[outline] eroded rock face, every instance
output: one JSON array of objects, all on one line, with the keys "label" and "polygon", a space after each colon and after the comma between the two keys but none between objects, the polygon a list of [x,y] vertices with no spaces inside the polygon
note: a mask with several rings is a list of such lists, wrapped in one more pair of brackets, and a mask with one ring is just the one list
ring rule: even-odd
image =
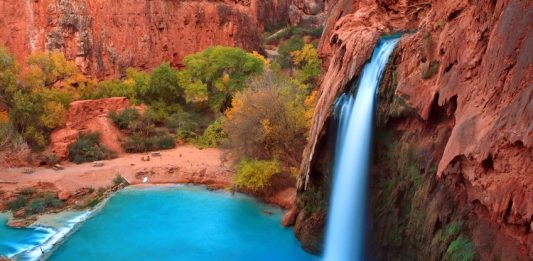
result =
[{"label": "eroded rock face", "polygon": [[[291,0],[219,0],[215,1],[199,0],[194,1],[136,0],[103,1],[89,0],[39,0],[3,0],[0,4],[0,42],[16,55],[19,62],[23,62],[25,57],[33,51],[54,50],[61,50],[68,59],[75,60],[78,66],[84,73],[102,78],[122,75],[127,67],[134,67],[140,69],[150,69],[167,60],[174,66],[180,66],[183,57],[188,54],[199,51],[214,45],[238,46],[247,50],[261,50],[260,33],[265,25],[287,22]],[[320,1],[306,1],[302,8],[315,14],[322,8]],[[299,15],[294,15],[295,19],[299,19]]]},{"label": "eroded rock face", "polygon": [[[533,144],[533,48],[533,3],[529,1],[387,1],[382,0],[354,1],[331,1],[326,9],[328,14],[326,30],[319,47],[325,70],[320,88],[320,95],[311,130],[310,141],[305,151],[299,187],[301,196],[306,190],[318,188],[313,180],[318,176],[330,175],[319,167],[321,151],[327,136],[333,101],[345,88],[350,79],[358,74],[365,61],[369,58],[379,36],[385,33],[416,30],[404,35],[391,59],[394,66],[390,68],[395,80],[393,96],[414,113],[393,115],[383,127],[403,138],[399,142],[404,145],[415,144],[417,153],[423,151],[429,165],[434,164],[436,171],[418,167],[432,177],[427,179],[428,188],[423,191],[429,200],[424,202],[434,207],[418,206],[425,211],[420,214],[427,223],[420,228],[420,235],[410,231],[403,235],[406,241],[427,233],[429,238],[446,223],[458,218],[465,222],[464,233],[471,237],[476,247],[477,254],[482,260],[494,258],[528,260],[533,258],[533,234],[531,228],[533,221]],[[314,240],[299,228],[323,222],[302,218],[297,221],[295,232],[300,238]],[[440,259],[426,251],[420,258]],[[388,106],[398,106],[391,102]],[[394,249],[399,252],[408,250]],[[377,172],[384,171],[378,167]]]},{"label": "eroded rock face", "polygon": [[69,107],[65,127],[54,131],[51,135],[50,148],[52,153],[56,154],[60,160],[65,160],[68,155],[68,146],[76,141],[80,132],[96,132],[100,133],[101,142],[110,149],[118,153],[122,153],[123,149],[121,148],[120,141],[124,136],[120,131],[108,117],[108,113],[112,111],[121,111],[131,106],[127,98],[119,97],[108,98],[96,100],[83,100],[72,102]]}]

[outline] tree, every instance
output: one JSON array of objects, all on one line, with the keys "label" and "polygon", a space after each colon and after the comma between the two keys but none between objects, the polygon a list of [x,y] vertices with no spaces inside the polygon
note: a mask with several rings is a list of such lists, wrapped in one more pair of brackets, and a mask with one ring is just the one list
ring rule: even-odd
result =
[{"label": "tree", "polygon": [[318,56],[318,52],[314,46],[310,44],[305,44],[301,50],[297,50],[290,53],[294,64],[298,67],[299,70],[296,73],[297,80],[305,84],[314,84],[318,78],[320,72],[321,62]]},{"label": "tree", "polygon": [[206,102],[213,112],[223,112],[229,107],[234,93],[243,89],[245,81],[249,76],[258,74],[262,72],[264,62],[259,58],[239,48],[215,46],[198,53],[186,56],[183,61],[185,65],[186,69],[180,72],[180,82],[184,88],[187,102]]},{"label": "tree", "polygon": [[0,109],[6,109],[12,106],[13,102],[13,97],[17,89],[17,76],[19,72],[19,68],[13,55],[9,53],[6,49],[0,46]]},{"label": "tree", "polygon": [[298,167],[300,162],[302,151],[306,143],[310,119],[305,116],[313,106],[306,104],[306,92],[281,74],[268,71],[263,75],[250,80],[248,88],[241,91],[236,94],[232,104],[232,108],[226,112],[227,119],[223,125],[224,130],[227,134],[230,145],[238,157],[259,160],[268,160],[277,159],[289,167]]},{"label": "tree", "polygon": [[259,190],[264,188],[270,184],[270,180],[272,176],[282,171],[282,167],[280,165],[278,161],[274,160],[269,161],[255,160],[240,160],[236,167],[236,178],[235,182],[238,187],[251,189],[255,191]]},{"label": "tree", "polygon": [[39,118],[40,123],[45,127],[49,129],[53,129],[64,125],[66,121],[66,110],[64,106],[57,102],[51,101],[44,104],[44,109],[43,114]]},{"label": "tree", "polygon": [[291,53],[295,51],[300,50],[304,47],[305,44],[301,36],[295,35],[294,34],[291,38],[284,43],[279,46],[278,52],[279,54],[276,60],[281,66],[283,68],[290,68],[292,65]]},{"label": "tree", "polygon": [[33,88],[40,87],[49,87],[61,81],[63,82],[63,86],[68,86],[77,85],[77,81],[86,81],[85,77],[78,73],[75,63],[71,61],[67,61],[63,54],[58,51],[53,51],[51,52],[37,52],[27,57],[26,62],[28,69],[24,76],[24,80],[25,84]]},{"label": "tree", "polygon": [[[154,69],[152,74],[148,83],[147,89],[143,92],[139,94],[144,98],[146,102],[151,103],[151,102],[160,101],[166,104],[171,104],[181,102],[183,94],[183,90],[178,80],[178,76],[176,71],[171,67],[169,63],[163,63],[158,67]],[[142,88],[139,89],[143,91]]]}]

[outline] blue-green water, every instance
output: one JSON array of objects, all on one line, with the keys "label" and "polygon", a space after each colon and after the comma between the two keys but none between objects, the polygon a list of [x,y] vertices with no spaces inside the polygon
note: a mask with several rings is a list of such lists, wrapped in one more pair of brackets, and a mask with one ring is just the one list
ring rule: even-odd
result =
[{"label": "blue-green water", "polygon": [[121,191],[111,198],[102,211],[87,221],[54,252],[50,260],[228,260],[317,260],[317,258],[306,253],[301,249],[291,230],[282,227],[279,222],[282,214],[281,210],[264,205],[249,197],[238,194],[233,196],[225,192],[209,192],[201,187],[180,187],[154,188],[142,189],[134,188]]},{"label": "blue-green water", "polygon": [[11,228],[6,225],[8,219],[8,215],[0,214],[0,256],[12,257],[12,256],[21,252],[25,250],[30,249],[41,244],[52,236],[53,231],[50,229],[37,227],[31,228],[17,229]]}]

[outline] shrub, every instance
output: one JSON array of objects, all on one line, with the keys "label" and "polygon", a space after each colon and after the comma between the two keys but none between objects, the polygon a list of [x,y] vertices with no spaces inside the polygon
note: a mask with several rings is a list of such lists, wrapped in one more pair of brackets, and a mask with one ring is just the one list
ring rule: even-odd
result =
[{"label": "shrub", "polygon": [[227,118],[224,122],[223,129],[227,133],[229,144],[238,157],[260,159],[279,159],[287,166],[298,167],[300,162],[303,149],[305,145],[310,119],[306,116],[313,108],[312,104],[306,105],[306,91],[295,85],[288,79],[279,74],[268,72],[261,76],[252,79],[249,84],[250,88],[237,93],[232,103],[233,107],[226,113]]},{"label": "shrub", "polygon": [[17,150],[26,146],[25,142],[23,138],[17,131],[14,127],[11,122],[6,122],[8,123],[0,123],[0,151],[3,150],[9,150],[13,152]]},{"label": "shrub", "polygon": [[20,194],[15,198],[15,199],[7,203],[7,208],[12,211],[16,211],[22,208],[27,204],[29,200],[28,196]]},{"label": "shrub", "polygon": [[97,205],[102,201],[102,198],[100,197],[96,197],[90,201],[87,205],[89,208],[93,208]]},{"label": "shrub", "polygon": [[460,235],[457,239],[452,242],[448,247],[446,253],[447,260],[462,261],[470,261],[475,259],[475,247],[473,242],[469,239],[463,235]]},{"label": "shrub", "polygon": [[96,91],[93,95],[92,99],[98,99],[112,97],[126,97],[131,101],[135,103],[137,99],[137,95],[136,90],[133,86],[129,85],[124,82],[117,80],[105,80],[98,83],[97,86]]},{"label": "shrub", "polygon": [[64,203],[55,196],[49,193],[48,193],[44,195],[44,203],[46,208],[58,208],[63,207]]},{"label": "shrub", "polygon": [[179,104],[174,104],[168,105],[162,102],[152,102],[148,110],[145,115],[148,120],[155,123],[160,123],[164,124],[168,118],[169,119],[174,114],[183,112],[183,110]]},{"label": "shrub", "polygon": [[125,151],[129,153],[136,153],[167,149],[175,148],[176,145],[174,136],[167,131],[163,129],[157,129],[153,134],[147,135],[143,135],[136,133],[128,137],[122,142],[122,146]]},{"label": "shrub", "polygon": [[164,126],[169,129],[174,131],[179,130],[186,130],[191,132],[195,132],[199,127],[199,122],[197,122],[199,118],[198,116],[196,117],[192,114],[188,112],[184,111],[180,111],[180,112],[173,113],[170,117],[166,118],[164,122]]},{"label": "shrub", "polygon": [[58,158],[55,154],[51,153],[46,153],[42,155],[42,159],[46,164],[47,166],[51,167],[59,163],[60,162]]},{"label": "shrub", "polygon": [[292,61],[291,56],[290,54],[295,51],[301,50],[304,46],[305,44],[302,37],[295,35],[289,39],[289,40],[282,44],[280,46],[278,50],[279,56],[276,58],[276,62],[280,64],[282,68],[288,68],[292,66]]},{"label": "shrub", "polygon": [[218,147],[223,141],[227,136],[222,126],[223,119],[221,118],[219,119],[218,119],[206,128],[202,135],[197,138],[194,142],[196,146],[203,147]]},{"label": "shrub", "polygon": [[31,201],[25,210],[26,215],[38,214],[44,212],[46,209],[46,204],[44,199],[40,198],[39,198]]},{"label": "shrub", "polygon": [[317,80],[320,73],[321,63],[320,59],[318,57],[318,53],[315,47],[307,43],[301,50],[297,50],[290,53],[294,64],[299,67],[297,74],[297,80],[303,83],[308,84],[313,84]]},{"label": "shrub", "polygon": [[102,187],[99,187],[97,191],[97,195],[100,197],[102,197],[106,191],[106,188]]},{"label": "shrub", "polygon": [[42,125],[47,128],[52,129],[56,128],[61,127],[65,124],[66,120],[66,110],[62,104],[54,101],[51,101],[44,104],[44,110],[43,114],[39,118]]},{"label": "shrub", "polygon": [[304,209],[307,214],[313,213],[324,210],[327,205],[327,203],[325,194],[318,189],[316,188],[312,188],[305,190],[302,194],[300,200],[302,200],[305,202]]},{"label": "shrub", "polygon": [[32,126],[30,126],[22,133],[22,137],[23,135],[25,141],[29,144],[33,151],[42,151],[45,149],[48,144],[48,142],[47,138],[43,132],[39,130]]},{"label": "shrub", "polygon": [[235,182],[238,187],[251,189],[255,191],[259,190],[269,185],[272,176],[277,173],[281,172],[282,168],[278,162],[274,160],[269,161],[255,160],[242,160],[237,164],[236,173],[236,180]]},{"label": "shrub", "polygon": [[129,127],[130,123],[140,118],[140,114],[139,113],[136,109],[132,108],[128,108],[120,112],[113,111],[109,112],[108,116],[115,124],[120,130],[126,129]]},{"label": "shrub", "polygon": [[113,185],[117,186],[123,184],[128,185],[128,183],[121,175],[117,174],[113,180]]},{"label": "shrub", "polygon": [[100,134],[96,132],[94,133],[81,133],[76,142],[68,146],[69,155],[68,156],[70,161],[74,162],[77,164],[94,161],[109,159],[116,157],[116,153],[112,151],[102,144],[100,142]]}]

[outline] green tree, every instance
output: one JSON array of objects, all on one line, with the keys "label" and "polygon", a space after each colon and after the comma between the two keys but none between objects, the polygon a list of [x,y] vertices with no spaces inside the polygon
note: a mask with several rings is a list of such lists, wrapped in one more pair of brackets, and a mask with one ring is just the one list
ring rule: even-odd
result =
[{"label": "green tree", "polygon": [[148,84],[147,89],[140,93],[148,103],[159,101],[163,102],[168,105],[175,103],[182,102],[183,90],[180,85],[178,79],[177,71],[172,68],[169,63],[163,63],[158,67],[154,69]]},{"label": "green tree", "polygon": [[71,61],[67,61],[63,54],[58,51],[54,51],[50,52],[37,52],[27,57],[26,62],[28,69],[24,76],[24,80],[25,84],[33,88],[40,87],[49,87],[61,81],[62,81],[64,86],[76,85],[79,80],[84,81],[85,77],[78,73],[75,63]]},{"label": "green tree", "polygon": [[206,102],[213,112],[223,112],[230,104],[234,93],[243,89],[245,81],[249,76],[258,74],[263,71],[263,61],[259,58],[239,48],[215,46],[198,53],[186,56],[184,62],[186,69],[181,72],[179,76],[180,82],[184,88],[187,101],[200,103]]},{"label": "green tree", "polygon": [[126,71],[127,78],[124,82],[126,85],[132,87],[136,95],[137,95],[136,100],[140,99],[139,94],[143,94],[146,93],[149,87],[150,79],[150,75],[145,72],[135,70],[137,69],[132,68],[128,68]]},{"label": "green tree", "polygon": [[292,62],[291,53],[295,51],[300,50],[304,47],[305,44],[302,37],[297,35],[294,35],[288,40],[282,44],[280,46],[278,50],[279,55],[278,56],[276,60],[277,63],[281,65],[282,68],[289,68],[293,65]]},{"label": "green tree", "polygon": [[262,160],[240,160],[236,167],[236,172],[235,183],[238,187],[251,189],[255,191],[262,189],[269,185],[271,180],[272,176],[282,171],[281,165],[275,160],[268,161]]},{"label": "green tree", "polygon": [[297,50],[290,53],[292,57],[293,63],[297,66],[298,70],[296,73],[297,80],[305,84],[309,84],[314,85],[320,73],[321,62],[318,56],[318,52],[314,46],[310,44],[305,44],[301,50]]},{"label": "green tree", "polygon": [[5,109],[13,106],[13,97],[17,89],[17,76],[19,72],[19,68],[13,55],[8,52],[4,47],[0,46],[0,109]]}]

